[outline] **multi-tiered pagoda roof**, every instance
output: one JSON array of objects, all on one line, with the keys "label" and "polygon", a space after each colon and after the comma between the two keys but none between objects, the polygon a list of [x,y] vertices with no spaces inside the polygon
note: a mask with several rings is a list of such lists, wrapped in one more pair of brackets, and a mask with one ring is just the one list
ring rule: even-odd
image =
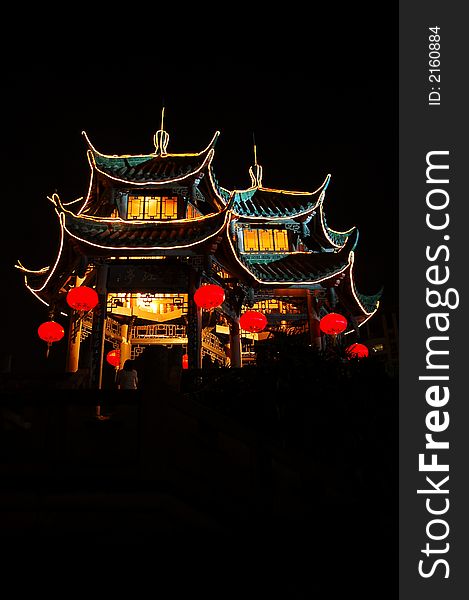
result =
[{"label": "multi-tiered pagoda roof", "polygon": [[[108,155],[97,151],[84,133],[91,172],[88,195],[83,199],[64,204],[56,193],[50,197],[61,228],[61,243],[56,257],[51,266],[34,271],[17,264],[24,273],[27,287],[44,303],[66,307],[64,299],[71,280],[76,274],[83,278],[93,260],[120,256],[146,258],[177,256],[210,255],[227,271],[254,290],[306,288],[312,289],[332,289],[354,324],[361,325],[377,310],[380,294],[365,296],[357,291],[353,278],[354,255],[358,242],[358,232],[355,226],[342,233],[331,229],[326,222],[324,206],[330,175],[312,192],[273,189],[262,185],[262,167],[256,163],[249,171],[252,185],[245,190],[229,190],[218,183],[212,164],[219,132],[215,134],[205,149],[198,153],[172,154],[167,152],[169,137],[162,127],[154,137],[155,151],[149,154],[135,155]],[[173,215],[130,213],[132,198],[147,198],[146,202],[160,202],[162,197],[173,205]],[[278,240],[272,247],[263,248],[261,239],[256,235]],[[255,239],[258,246],[248,248],[247,241]]]}]

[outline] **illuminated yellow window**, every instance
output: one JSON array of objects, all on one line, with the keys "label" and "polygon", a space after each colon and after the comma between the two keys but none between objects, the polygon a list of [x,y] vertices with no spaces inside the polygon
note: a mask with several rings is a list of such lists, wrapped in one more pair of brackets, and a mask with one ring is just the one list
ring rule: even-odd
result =
[{"label": "illuminated yellow window", "polygon": [[275,230],[273,231],[274,235],[274,241],[275,249],[279,251],[288,251],[288,240],[287,231],[285,230]]},{"label": "illuminated yellow window", "polygon": [[177,197],[173,196],[174,197],[167,197],[165,196],[161,198],[161,218],[166,219],[177,219]]},{"label": "illuminated yellow window", "polygon": [[288,243],[288,232],[284,229],[243,229],[244,251],[247,252],[269,252],[273,251],[280,252],[288,252],[289,248]]},{"label": "illuminated yellow window", "polygon": [[305,311],[301,306],[299,306],[289,303],[282,300],[274,299],[267,300],[263,300],[254,304],[251,308],[254,310],[262,312],[268,314],[299,314]]},{"label": "illuminated yellow window", "polygon": [[256,230],[253,230],[243,229],[244,249],[246,251],[259,251],[259,245],[258,238]]},{"label": "illuminated yellow window", "polygon": [[139,196],[129,195],[128,200],[128,206],[127,219],[147,219],[151,220],[156,219],[177,219],[177,196]]},{"label": "illuminated yellow window", "polygon": [[266,252],[275,251],[284,252],[289,250],[288,238],[288,234],[286,230],[268,229],[252,229],[254,230],[243,229],[244,251],[247,252]]},{"label": "illuminated yellow window", "polygon": [[128,200],[128,208],[127,219],[143,219],[143,209],[144,205],[143,198],[137,196],[133,196],[129,195]]},{"label": "illuminated yellow window", "polygon": [[144,218],[151,219],[158,219],[160,215],[160,198],[156,197],[149,196],[144,198]]},{"label": "illuminated yellow window", "polygon": [[259,251],[267,251],[274,250],[273,231],[271,230],[266,230],[258,229],[259,239]]}]

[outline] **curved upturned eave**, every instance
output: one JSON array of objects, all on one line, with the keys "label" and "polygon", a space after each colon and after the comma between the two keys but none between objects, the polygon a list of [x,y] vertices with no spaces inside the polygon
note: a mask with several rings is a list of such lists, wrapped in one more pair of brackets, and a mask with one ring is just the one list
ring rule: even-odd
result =
[{"label": "curved upturned eave", "polygon": [[323,200],[322,198],[319,204],[320,224],[323,235],[326,241],[330,243],[334,248],[340,248],[344,246],[351,235],[357,230],[355,226],[352,227],[348,230],[342,232],[334,230],[328,226],[326,220],[324,212]]},{"label": "curved upturned eave", "polygon": [[225,188],[219,184],[217,179],[213,173],[212,174],[212,178],[215,184],[217,191],[218,195],[223,199],[226,204],[232,196],[232,192],[231,192],[226,188]]},{"label": "curved upturned eave", "polygon": [[[358,237],[350,238],[347,244],[339,251],[335,253],[291,252],[282,256],[277,260],[266,263],[257,263],[265,270],[282,267],[287,274],[277,279],[269,278],[251,261],[244,260],[242,254],[238,253],[229,234],[229,227],[227,227],[227,239],[232,255],[235,260],[249,276],[259,283],[266,285],[313,285],[325,282],[336,277],[347,270],[353,262],[353,256]],[[294,262],[298,257],[303,263],[300,268],[305,268],[304,277],[292,275],[288,278],[288,272],[299,271],[299,267],[294,265],[293,270],[289,262]],[[324,269],[313,277],[312,273],[317,270],[315,263],[320,261],[324,264]],[[310,267],[308,272],[308,263]]]},{"label": "curved upturned eave", "polygon": [[47,277],[47,271],[41,275],[33,272],[28,272],[24,271],[24,284],[27,290],[32,294],[41,302],[47,306],[49,306],[48,298],[47,289],[43,284]]},{"label": "curved upturned eave", "polygon": [[[237,216],[251,220],[260,220],[279,221],[287,219],[294,219],[307,216],[313,212],[323,200],[330,178],[329,173],[320,187],[312,192],[281,190],[259,186],[253,186],[244,190],[236,190],[232,192],[234,199],[232,212]],[[286,202],[290,203],[289,207]]]},{"label": "curved upturned eave", "polygon": [[54,291],[57,287],[57,281],[61,279],[60,272],[69,272],[70,262],[70,256],[66,256],[65,250],[67,247],[65,242],[66,236],[62,223],[60,213],[56,205],[55,210],[58,217],[60,225],[60,239],[59,248],[54,263],[47,267],[37,270],[26,269],[19,261],[15,266],[25,273],[24,282],[26,287],[39,301],[48,306],[55,293]]},{"label": "curved upturned eave", "polygon": [[[375,315],[379,308],[383,291],[382,287],[376,294],[370,295],[366,295],[359,292],[356,286],[354,278],[354,259],[352,259],[350,266],[343,281],[342,281],[338,290],[340,301],[346,305],[349,311],[353,314],[359,328],[363,325],[371,318]],[[346,330],[345,334],[351,333],[355,328],[350,327]]]},{"label": "curved upturned eave", "polygon": [[351,268],[349,274],[349,289],[351,294],[355,300],[358,306],[365,316],[370,316],[375,313],[379,306],[379,302],[382,294],[383,288],[376,294],[372,296],[368,296],[360,293],[357,289],[355,282],[353,273],[354,267],[354,260],[352,260]]},{"label": "curved upturned eave", "polygon": [[368,314],[372,313],[378,308],[384,291],[384,286],[377,293],[370,295],[366,295],[359,292],[355,287],[355,292],[357,296],[359,303]]}]

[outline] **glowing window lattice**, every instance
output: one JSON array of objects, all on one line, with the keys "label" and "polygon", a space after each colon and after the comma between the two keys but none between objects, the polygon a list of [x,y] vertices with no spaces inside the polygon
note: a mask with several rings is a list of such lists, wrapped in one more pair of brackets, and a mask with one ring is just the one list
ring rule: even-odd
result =
[{"label": "glowing window lattice", "polygon": [[304,307],[301,306],[301,303],[297,306],[288,302],[284,302],[283,300],[273,299],[265,300],[257,302],[253,305],[252,310],[258,311],[267,314],[300,314],[304,312]]},{"label": "glowing window lattice", "polygon": [[264,252],[273,251],[282,252],[289,251],[288,234],[285,229],[243,229],[244,252]]},{"label": "glowing window lattice", "polygon": [[177,196],[145,196],[129,195],[128,200],[127,219],[153,220],[158,219],[168,220],[177,219],[177,208],[178,204],[177,200]]},{"label": "glowing window lattice", "polygon": [[177,310],[181,310],[183,315],[187,314],[188,306],[188,294],[156,293],[152,294],[138,293],[110,293],[108,296],[107,308],[109,313],[120,313],[119,308],[132,310],[132,307],[137,307],[153,314],[166,314]]}]

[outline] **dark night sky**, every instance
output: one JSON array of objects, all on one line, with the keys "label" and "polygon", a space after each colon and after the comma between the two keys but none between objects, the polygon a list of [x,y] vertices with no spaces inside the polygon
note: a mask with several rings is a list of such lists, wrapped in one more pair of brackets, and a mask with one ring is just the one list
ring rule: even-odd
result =
[{"label": "dark night sky", "polygon": [[162,100],[166,107],[165,128],[170,134],[169,152],[197,152],[204,148],[216,130],[221,130],[213,165],[220,183],[228,188],[250,186],[248,170],[253,161],[251,134],[255,133],[259,163],[264,167],[264,185],[286,189],[313,191],[329,172],[333,176],[326,195],[326,216],[331,227],[341,230],[356,225],[360,231],[355,273],[358,289],[371,294],[385,284],[384,307],[393,307],[397,304],[398,184],[397,157],[398,125],[397,96],[397,32],[392,19],[372,24],[357,13],[351,22],[344,17],[342,27],[329,25],[321,36],[318,27],[297,32],[288,27],[282,32],[278,18],[277,35],[239,32],[235,39],[225,33],[223,45],[219,37],[204,40],[200,31],[192,52],[190,37],[184,36],[180,51],[161,52],[156,43],[127,52],[100,39],[81,45],[75,37],[52,39],[46,35],[22,55],[11,51],[2,71],[6,103],[3,110],[3,218],[1,275],[4,288],[3,332],[15,371],[36,363],[46,350],[37,336],[37,326],[47,318],[47,309],[24,288],[21,273],[12,267],[19,258],[28,268],[39,268],[53,262],[58,248],[58,221],[46,196],[57,191],[64,202],[86,195],[90,176],[82,130],[86,131],[96,149],[109,154],[139,154],[153,151],[153,133],[159,128]]}]

